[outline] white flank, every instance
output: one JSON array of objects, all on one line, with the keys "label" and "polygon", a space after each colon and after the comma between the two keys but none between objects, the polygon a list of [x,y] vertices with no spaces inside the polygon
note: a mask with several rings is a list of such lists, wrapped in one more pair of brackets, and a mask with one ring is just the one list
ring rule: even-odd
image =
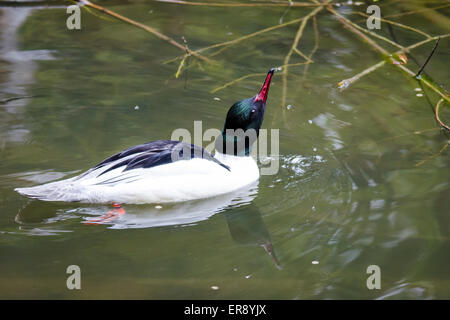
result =
[{"label": "white flank", "polygon": [[101,168],[89,171],[76,177],[29,188],[20,188],[16,189],[19,193],[46,201],[75,201],[89,203],[131,203],[135,204],[148,203],[166,203],[186,201],[211,197],[232,192],[252,183],[259,179],[259,169],[254,159],[250,157],[238,157],[221,154],[216,152],[216,159],[230,167],[230,171],[210,160],[195,158],[188,160],[182,160],[150,168],[142,168],[123,171],[124,167],[120,167],[98,176],[102,172],[116,164],[115,162]]}]

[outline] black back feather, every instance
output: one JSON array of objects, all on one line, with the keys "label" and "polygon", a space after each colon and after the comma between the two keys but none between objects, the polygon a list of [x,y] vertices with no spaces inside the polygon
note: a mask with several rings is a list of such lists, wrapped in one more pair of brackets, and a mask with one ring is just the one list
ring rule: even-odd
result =
[{"label": "black back feather", "polygon": [[[159,140],[135,146],[125,150],[106,159],[95,166],[93,170],[106,166],[121,159],[124,159],[99,174],[100,176],[110,171],[124,166],[124,171],[140,168],[149,168],[170,163],[181,160],[189,160],[195,158],[201,158],[212,161],[230,171],[230,168],[216,159],[208,152],[205,149],[195,145],[178,141],[166,140]],[[129,157],[135,153],[136,157]]]}]

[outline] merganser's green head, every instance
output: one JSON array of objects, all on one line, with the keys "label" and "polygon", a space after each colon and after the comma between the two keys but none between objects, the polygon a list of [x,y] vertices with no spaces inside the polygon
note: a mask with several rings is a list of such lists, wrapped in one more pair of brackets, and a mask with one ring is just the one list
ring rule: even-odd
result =
[{"label": "merganser's green head", "polygon": [[258,94],[253,97],[239,101],[232,105],[228,112],[222,133],[216,139],[215,147],[218,152],[238,156],[248,156],[252,145],[259,136],[259,130],[263,121],[266,103],[271,82],[275,69],[271,68],[267,75],[263,85]]}]

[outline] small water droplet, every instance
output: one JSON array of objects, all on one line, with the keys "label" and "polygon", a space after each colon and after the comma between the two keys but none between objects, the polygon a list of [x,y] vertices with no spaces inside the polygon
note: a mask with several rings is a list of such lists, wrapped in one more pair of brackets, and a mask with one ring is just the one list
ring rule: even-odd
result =
[{"label": "small water droplet", "polygon": [[314,122],[312,120],[308,120],[309,124],[312,124]]},{"label": "small water droplet", "polygon": [[237,272],[238,269],[237,268],[233,268],[233,271],[236,272]]},{"label": "small water droplet", "polygon": [[316,265],[319,264],[319,261],[314,260],[313,262],[312,260],[312,264]]},{"label": "small water droplet", "polygon": [[218,97],[214,97],[213,99],[217,101],[218,101],[222,100]]},{"label": "small water droplet", "polygon": [[286,109],[287,108],[289,110],[293,107],[291,105],[287,105]]},{"label": "small water droplet", "polygon": [[245,276],[246,279],[248,279],[252,276],[250,275]]},{"label": "small water droplet", "polygon": [[136,105],[134,108],[135,110],[139,110],[139,106]]},{"label": "small water droplet", "polygon": [[420,88],[415,88],[414,90],[418,92],[422,91],[422,89]]},{"label": "small water droplet", "polygon": [[211,286],[211,289],[213,290],[217,290],[220,288],[217,286]]},{"label": "small water droplet", "polygon": [[417,97],[421,97],[424,95],[421,93],[417,93],[416,95]]},{"label": "small water droplet", "polygon": [[163,207],[159,205],[158,205],[154,207],[157,209],[161,209]]},{"label": "small water droplet", "polygon": [[232,32],[228,32],[227,35],[233,35],[233,33]]},{"label": "small water droplet", "polygon": [[315,211],[316,210],[315,206],[312,206],[312,210]]},{"label": "small water droplet", "polygon": [[313,150],[315,152],[317,152],[317,148],[314,147]]}]

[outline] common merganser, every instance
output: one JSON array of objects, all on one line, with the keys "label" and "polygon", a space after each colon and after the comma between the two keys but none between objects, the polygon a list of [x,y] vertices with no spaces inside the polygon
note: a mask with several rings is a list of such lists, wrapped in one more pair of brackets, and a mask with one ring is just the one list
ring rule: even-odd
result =
[{"label": "common merganser", "polygon": [[268,73],[259,93],[253,97],[239,101],[232,105],[227,114],[225,124],[221,133],[216,140],[216,151],[214,156],[201,147],[183,142],[167,140],[159,140],[135,146],[125,150],[106,159],[87,171],[75,177],[38,186],[26,188],[15,188],[17,192],[26,196],[46,201],[55,201],[97,203],[130,203],[134,204],[179,202],[212,197],[237,190],[254,182],[259,179],[259,170],[256,162],[250,155],[250,150],[258,135],[263,120],[269,88],[275,69],[271,69]]}]

